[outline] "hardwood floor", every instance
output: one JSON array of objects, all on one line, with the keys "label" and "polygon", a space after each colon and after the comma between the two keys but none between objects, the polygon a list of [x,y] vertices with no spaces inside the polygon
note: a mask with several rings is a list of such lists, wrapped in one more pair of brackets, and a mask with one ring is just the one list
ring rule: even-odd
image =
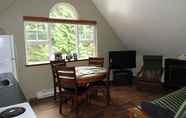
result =
[{"label": "hardwood floor", "polygon": [[[111,87],[111,104],[108,106],[104,106],[104,104],[100,104],[105,102],[103,101],[105,100],[101,99],[92,100],[91,104],[82,104],[80,107],[79,117],[84,118],[113,118],[111,117],[118,118],[126,118],[127,116],[127,109],[130,107],[132,107],[138,104],[142,101],[149,101],[160,97],[170,92],[171,91],[167,91],[163,90],[151,92],[152,91],[140,91],[135,89],[137,88],[129,86],[125,86],[121,87],[122,86],[118,87]],[[65,118],[65,117],[59,114],[58,105],[58,101],[54,101],[54,99],[52,98],[46,98],[48,99],[39,100],[31,104],[33,109],[35,112],[38,118]],[[76,116],[73,114],[68,117],[73,118]]]}]

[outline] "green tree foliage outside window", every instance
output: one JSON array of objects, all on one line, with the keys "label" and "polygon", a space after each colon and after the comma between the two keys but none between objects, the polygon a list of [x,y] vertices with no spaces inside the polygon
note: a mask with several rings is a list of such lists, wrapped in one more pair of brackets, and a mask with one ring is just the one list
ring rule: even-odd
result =
[{"label": "green tree foliage outside window", "polygon": [[53,52],[61,52],[65,54],[70,54],[74,52],[75,52],[76,46],[76,27],[74,25],[64,24],[52,24],[52,29],[51,27],[52,35],[52,46]]},{"label": "green tree foliage outside window", "polygon": [[34,63],[42,61],[48,61],[48,45],[36,45],[32,46],[29,46],[27,50],[28,59],[27,57],[28,61],[29,62],[36,62]]}]

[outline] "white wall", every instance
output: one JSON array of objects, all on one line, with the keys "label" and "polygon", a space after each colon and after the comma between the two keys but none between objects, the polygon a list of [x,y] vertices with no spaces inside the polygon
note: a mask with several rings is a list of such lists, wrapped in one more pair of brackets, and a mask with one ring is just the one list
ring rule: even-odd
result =
[{"label": "white wall", "polygon": [[136,49],[140,55],[147,54],[161,54],[166,57],[176,57],[183,53],[186,54],[186,45],[185,47],[186,41],[186,1],[184,0],[93,0],[93,1],[97,7],[101,12],[109,23],[128,49]]},{"label": "white wall", "polygon": [[[0,12],[0,27],[2,27],[9,34],[13,34],[15,38],[16,47],[16,55],[17,59],[16,61],[17,65],[18,77],[20,81],[23,90],[27,98],[30,98],[35,97],[35,93],[41,90],[46,89],[50,89],[52,86],[52,79],[51,70],[49,65],[33,67],[25,67],[25,54],[24,31],[24,27],[23,23],[22,16],[48,16],[48,12],[51,7],[56,3],[61,2],[65,2],[63,1],[69,2],[73,5],[74,5],[78,12],[81,19],[92,19],[97,21],[98,37],[98,55],[106,58],[106,66],[108,62],[107,56],[108,58],[108,51],[111,50],[119,50],[123,49],[123,46],[121,42],[101,15],[92,2],[88,0],[16,0],[14,4],[12,4],[10,8],[3,12]],[[83,65],[87,64],[87,62],[80,62],[79,65]],[[4,4],[1,0],[0,4]]]}]

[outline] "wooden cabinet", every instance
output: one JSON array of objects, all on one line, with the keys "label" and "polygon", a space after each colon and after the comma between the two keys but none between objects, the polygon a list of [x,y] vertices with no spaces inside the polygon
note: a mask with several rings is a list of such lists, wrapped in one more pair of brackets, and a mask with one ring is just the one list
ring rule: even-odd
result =
[{"label": "wooden cabinet", "polygon": [[180,87],[186,86],[186,62],[185,60],[171,59],[165,59],[165,78],[164,76],[165,81],[164,86],[167,87],[182,88]]},{"label": "wooden cabinet", "polygon": [[113,70],[113,84],[116,85],[132,85],[133,83],[133,78],[134,80],[133,74],[131,70]]}]

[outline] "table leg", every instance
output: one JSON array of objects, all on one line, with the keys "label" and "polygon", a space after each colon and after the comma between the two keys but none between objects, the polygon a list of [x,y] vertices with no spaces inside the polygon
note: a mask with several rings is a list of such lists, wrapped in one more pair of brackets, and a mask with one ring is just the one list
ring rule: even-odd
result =
[{"label": "table leg", "polygon": [[107,105],[110,105],[111,96],[110,93],[110,85],[109,78],[106,83],[107,95]]}]

